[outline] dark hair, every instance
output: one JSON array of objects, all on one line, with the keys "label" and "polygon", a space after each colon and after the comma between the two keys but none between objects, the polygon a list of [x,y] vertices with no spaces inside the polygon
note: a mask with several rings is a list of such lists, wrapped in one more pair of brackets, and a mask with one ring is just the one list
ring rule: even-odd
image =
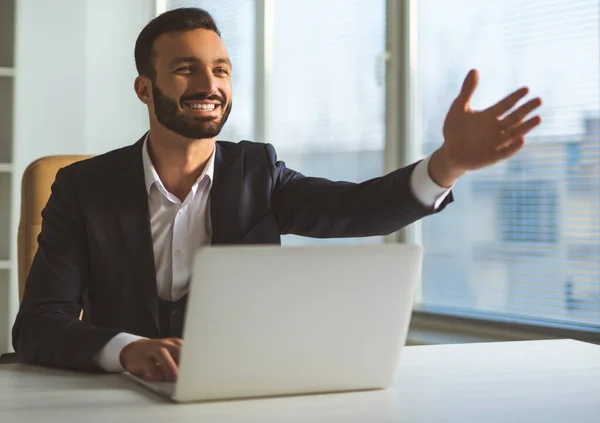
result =
[{"label": "dark hair", "polygon": [[157,38],[165,33],[180,31],[189,31],[197,29],[205,29],[213,31],[221,36],[213,17],[205,10],[198,8],[179,8],[168,11],[156,17],[147,24],[140,33],[137,39],[134,52],[136,67],[139,75],[144,75],[150,77],[153,81],[156,73],[154,59],[154,44]]}]

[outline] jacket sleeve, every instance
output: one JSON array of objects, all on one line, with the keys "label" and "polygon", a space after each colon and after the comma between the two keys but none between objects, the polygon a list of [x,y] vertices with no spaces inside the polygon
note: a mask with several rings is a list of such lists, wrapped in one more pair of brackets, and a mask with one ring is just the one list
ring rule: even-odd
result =
[{"label": "jacket sleeve", "polygon": [[42,226],[38,241],[38,250],[34,258],[27,280],[23,299],[12,330],[13,346],[19,357],[26,363],[77,370],[92,371],[100,370],[93,359],[96,354],[119,331],[111,329],[97,327],[78,319],[83,306],[83,295],[86,289],[88,269],[88,246],[82,215],[75,196],[69,167],[58,172],[47,204],[42,213]]},{"label": "jacket sleeve", "polygon": [[292,234],[317,238],[336,238],[378,236],[390,234],[424,217],[442,210],[454,199],[451,192],[436,210],[426,208],[416,197],[411,189],[410,178],[417,163],[397,170],[386,175],[360,183],[336,182],[321,178],[307,177],[286,167],[284,162],[278,161],[273,147],[266,143],[265,148],[273,179],[272,207],[282,234]]}]

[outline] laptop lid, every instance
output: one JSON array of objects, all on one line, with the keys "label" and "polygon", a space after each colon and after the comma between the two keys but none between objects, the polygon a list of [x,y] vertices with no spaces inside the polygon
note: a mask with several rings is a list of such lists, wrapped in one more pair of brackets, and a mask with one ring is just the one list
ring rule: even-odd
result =
[{"label": "laptop lid", "polygon": [[418,245],[384,244],[378,245],[299,247],[259,246],[216,246],[200,249],[195,256],[189,293],[179,376],[173,399],[179,402],[205,400],[383,388],[393,384],[401,348],[405,344],[413,303],[414,291],[421,274],[422,250]]}]

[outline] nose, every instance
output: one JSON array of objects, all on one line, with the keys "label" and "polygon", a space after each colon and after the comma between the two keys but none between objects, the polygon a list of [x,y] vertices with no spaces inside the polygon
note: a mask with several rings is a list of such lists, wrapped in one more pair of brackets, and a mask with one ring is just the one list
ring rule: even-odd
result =
[{"label": "nose", "polygon": [[206,93],[208,95],[215,94],[218,90],[217,83],[217,79],[213,73],[211,69],[206,69],[197,73],[194,79],[194,84],[197,91]]}]

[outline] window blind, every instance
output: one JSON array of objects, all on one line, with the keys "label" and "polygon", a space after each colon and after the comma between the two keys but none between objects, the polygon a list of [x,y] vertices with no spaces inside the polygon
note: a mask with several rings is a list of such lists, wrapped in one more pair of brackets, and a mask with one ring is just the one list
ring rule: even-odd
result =
[{"label": "window blind", "polygon": [[[384,0],[305,0],[279,0],[272,3],[274,20],[273,61],[272,78],[266,82],[270,85],[273,117],[267,123],[279,156],[288,166],[311,176],[322,176],[338,180],[365,180],[382,174],[385,125],[385,63],[382,59],[385,48],[386,8]],[[167,9],[190,6],[205,8],[216,20],[234,64],[233,112],[220,138],[237,140],[244,137],[231,134],[233,128],[250,128],[253,116],[254,40],[255,2],[251,0],[171,0],[167,2]],[[283,245],[326,243],[380,243],[382,238],[330,240],[318,240],[285,235]],[[242,109],[243,117],[233,115]],[[245,139],[253,139],[252,134]]]},{"label": "window blind", "polygon": [[423,154],[428,154],[441,144],[443,119],[468,70],[475,66],[480,72],[480,81],[471,106],[476,109],[487,107],[521,86],[529,85],[532,96],[541,96],[544,102],[540,112],[544,123],[527,137],[527,146],[509,161],[464,177],[455,188],[456,202],[442,213],[423,220],[422,239],[425,249],[421,307],[487,315],[493,314],[522,319],[600,327],[600,17],[598,0],[455,0],[448,2],[421,0],[419,4],[419,77],[420,143]]},{"label": "window blind", "polygon": [[[274,2],[273,105],[273,119],[269,122],[279,157],[290,167],[307,175],[324,177],[335,180],[363,181],[383,174],[385,134],[385,63],[381,58],[385,49],[386,9],[384,0],[288,0]],[[341,239],[321,240],[291,236],[284,236],[283,245],[379,243],[383,240],[379,237],[356,239]]]}]

